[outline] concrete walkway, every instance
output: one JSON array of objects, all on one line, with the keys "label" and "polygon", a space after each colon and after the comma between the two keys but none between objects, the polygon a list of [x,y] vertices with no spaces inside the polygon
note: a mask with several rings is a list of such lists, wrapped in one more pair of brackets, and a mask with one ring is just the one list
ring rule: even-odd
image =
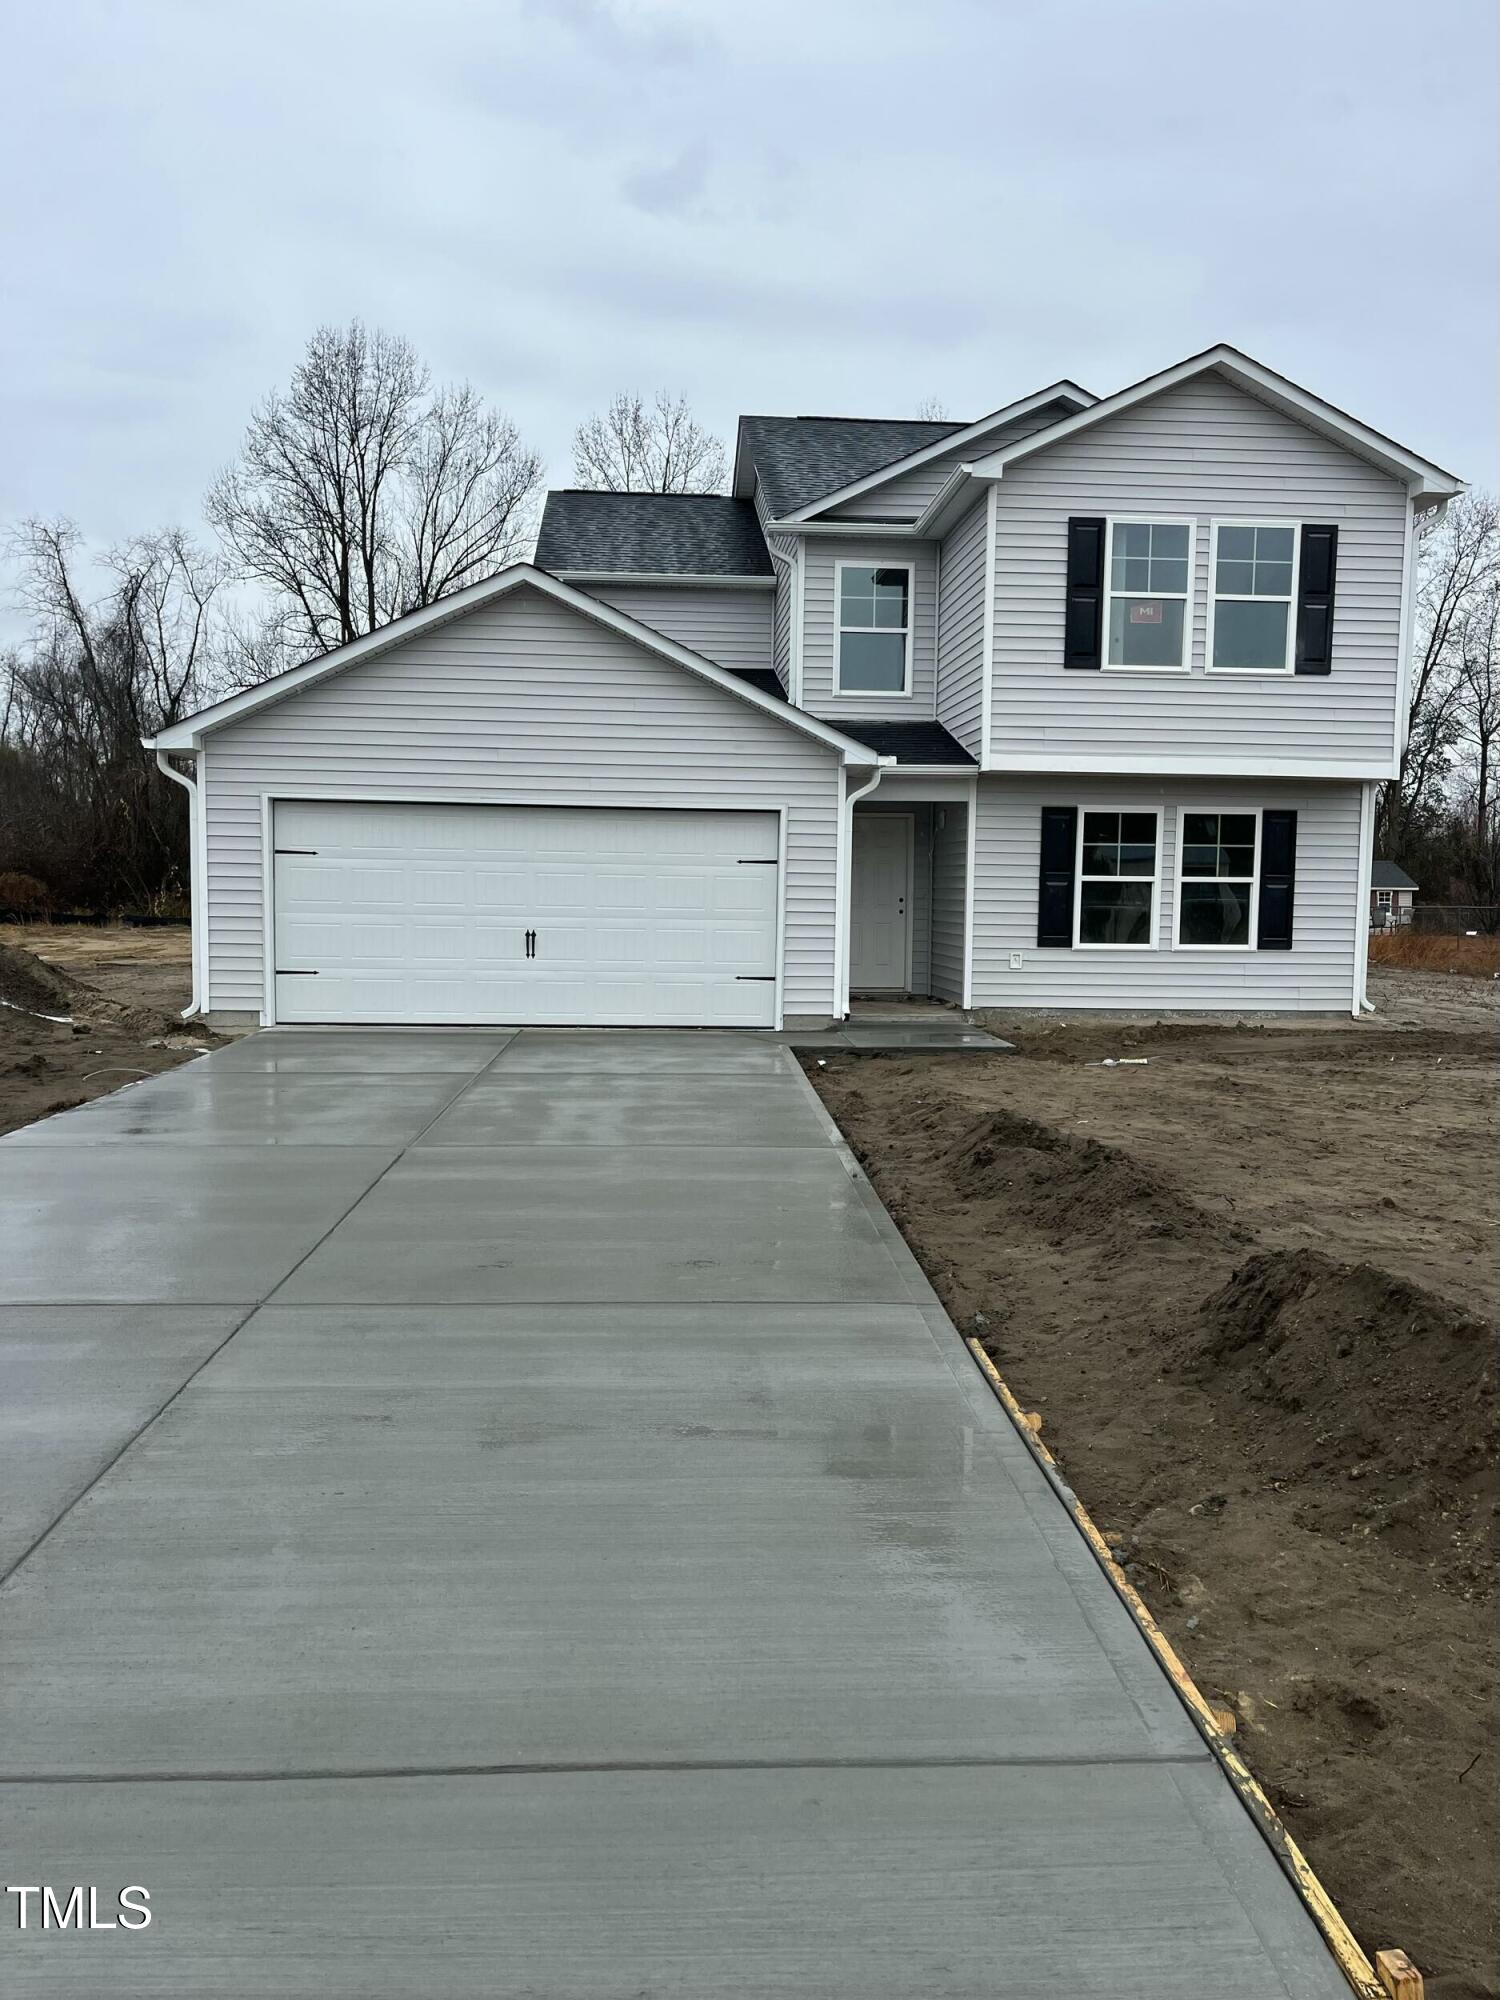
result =
[{"label": "concrete walkway", "polygon": [[1067,1517],[1013,1433],[785,1046],[748,1035],[285,1031],[266,1034],[0,1142],[5,1591],[0,1596],[0,1840],[9,1884],[95,1885],[102,1919],[127,1883],[150,1889],[151,1928],[71,1934],[15,1927],[15,1897],[0,1905],[0,1992],[58,2000],[318,1995],[318,2000],[810,1996],[1333,2000],[1347,1992],[1320,1939]]}]

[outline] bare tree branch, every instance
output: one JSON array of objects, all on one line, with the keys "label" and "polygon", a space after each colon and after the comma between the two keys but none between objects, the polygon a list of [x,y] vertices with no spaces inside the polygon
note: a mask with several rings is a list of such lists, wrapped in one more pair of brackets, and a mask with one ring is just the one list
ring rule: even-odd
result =
[{"label": "bare tree branch", "polygon": [[595,490],[668,494],[721,492],[727,480],[727,466],[723,443],[697,423],[683,398],[659,389],[649,403],[640,393],[621,393],[614,398],[606,412],[589,417],[574,433],[574,478],[580,487]]}]

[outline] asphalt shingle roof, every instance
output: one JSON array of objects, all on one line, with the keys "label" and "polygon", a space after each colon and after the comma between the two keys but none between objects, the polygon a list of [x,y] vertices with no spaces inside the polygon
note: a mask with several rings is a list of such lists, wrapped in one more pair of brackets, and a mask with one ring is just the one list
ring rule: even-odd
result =
[{"label": "asphalt shingle roof", "polygon": [[972,766],[976,760],[941,724],[934,721],[847,720],[841,717],[832,724],[843,733],[864,744],[881,756],[895,756],[901,764],[944,764]]},{"label": "asphalt shingle roof", "polygon": [[1371,887],[1381,889],[1418,890],[1419,885],[1393,862],[1376,857],[1372,863]]},{"label": "asphalt shingle roof", "polygon": [[966,427],[949,422],[802,417],[746,416],[740,419],[749,451],[773,518],[782,516]]},{"label": "asphalt shingle roof", "polygon": [[538,566],[550,571],[595,574],[770,576],[774,570],[751,502],[718,495],[668,495],[567,490],[548,492],[534,557]]}]

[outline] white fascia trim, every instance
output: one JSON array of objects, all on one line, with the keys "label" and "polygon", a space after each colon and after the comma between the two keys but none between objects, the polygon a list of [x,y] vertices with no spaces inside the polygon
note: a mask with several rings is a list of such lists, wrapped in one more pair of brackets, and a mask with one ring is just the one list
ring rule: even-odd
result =
[{"label": "white fascia trim", "polygon": [[597,585],[646,586],[715,589],[775,590],[776,576],[689,573],[681,572],[631,572],[558,570],[549,573],[560,580],[581,586]]},{"label": "white fascia trim", "polygon": [[293,694],[322,679],[379,655],[392,647],[501,598],[520,587],[530,587],[692,673],[774,719],[841,752],[844,762],[869,766],[873,753],[853,738],[765,694],[723,668],[597,598],[529,564],[515,564],[495,577],[412,613],[327,654],[214,705],[144,741],[145,747],[157,750],[196,750],[204,735],[252,711]]},{"label": "white fascia trim", "polygon": [[1001,477],[1006,467],[1199,375],[1218,369],[1241,387],[1297,420],[1307,423],[1363,455],[1394,476],[1414,483],[1418,492],[1447,498],[1464,489],[1462,480],[1380,434],[1227,344],[1220,344],[1122,390],[1069,417],[974,461],[972,475],[982,478]]},{"label": "white fascia trim", "polygon": [[809,522],[831,507],[843,504],[941,456],[983,438],[997,428],[1055,402],[1069,403],[1078,409],[1086,409],[1097,400],[1090,392],[1065,379],[1008,405],[967,426],[955,430],[912,453],[819,498],[787,517],[790,521]]},{"label": "white fascia trim", "polygon": [[926,539],[917,533],[916,522],[864,521],[805,521],[790,517],[786,519],[767,522],[765,531],[804,536],[815,535],[861,539]]},{"label": "white fascia trim", "polygon": [[1052,753],[1003,755],[990,758],[981,766],[986,773],[1110,774],[1120,776],[1222,777],[1250,780],[1281,779],[1381,783],[1395,775],[1393,767],[1369,762],[1339,763],[1302,758],[1264,758],[1252,762],[1243,757],[1175,757],[1165,752],[1134,758],[1113,754],[1088,755],[1062,749]]}]

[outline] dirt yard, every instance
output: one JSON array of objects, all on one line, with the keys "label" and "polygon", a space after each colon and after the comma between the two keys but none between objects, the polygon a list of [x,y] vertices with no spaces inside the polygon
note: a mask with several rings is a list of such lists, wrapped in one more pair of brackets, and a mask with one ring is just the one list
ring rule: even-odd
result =
[{"label": "dirt yard", "polygon": [[0,928],[0,1132],[10,1130],[174,1066],[221,1039],[177,1019],[191,994],[190,943],[187,927],[136,929],[124,927],[8,925]]},{"label": "dirt yard", "polygon": [[989,1016],[1019,1049],[1013,1057],[842,1055],[809,1071],[963,1331],[978,1332],[1024,1406],[1043,1413],[1047,1442],[1211,1700],[1235,1709],[1243,1751],[1368,1951],[1400,1943],[1427,1973],[1430,2000],[1500,1994],[1493,1915],[1496,1874],[1492,1512],[1495,1493],[1496,993],[1492,984],[1440,974],[1373,973],[1377,1020],[1225,1025]]}]

